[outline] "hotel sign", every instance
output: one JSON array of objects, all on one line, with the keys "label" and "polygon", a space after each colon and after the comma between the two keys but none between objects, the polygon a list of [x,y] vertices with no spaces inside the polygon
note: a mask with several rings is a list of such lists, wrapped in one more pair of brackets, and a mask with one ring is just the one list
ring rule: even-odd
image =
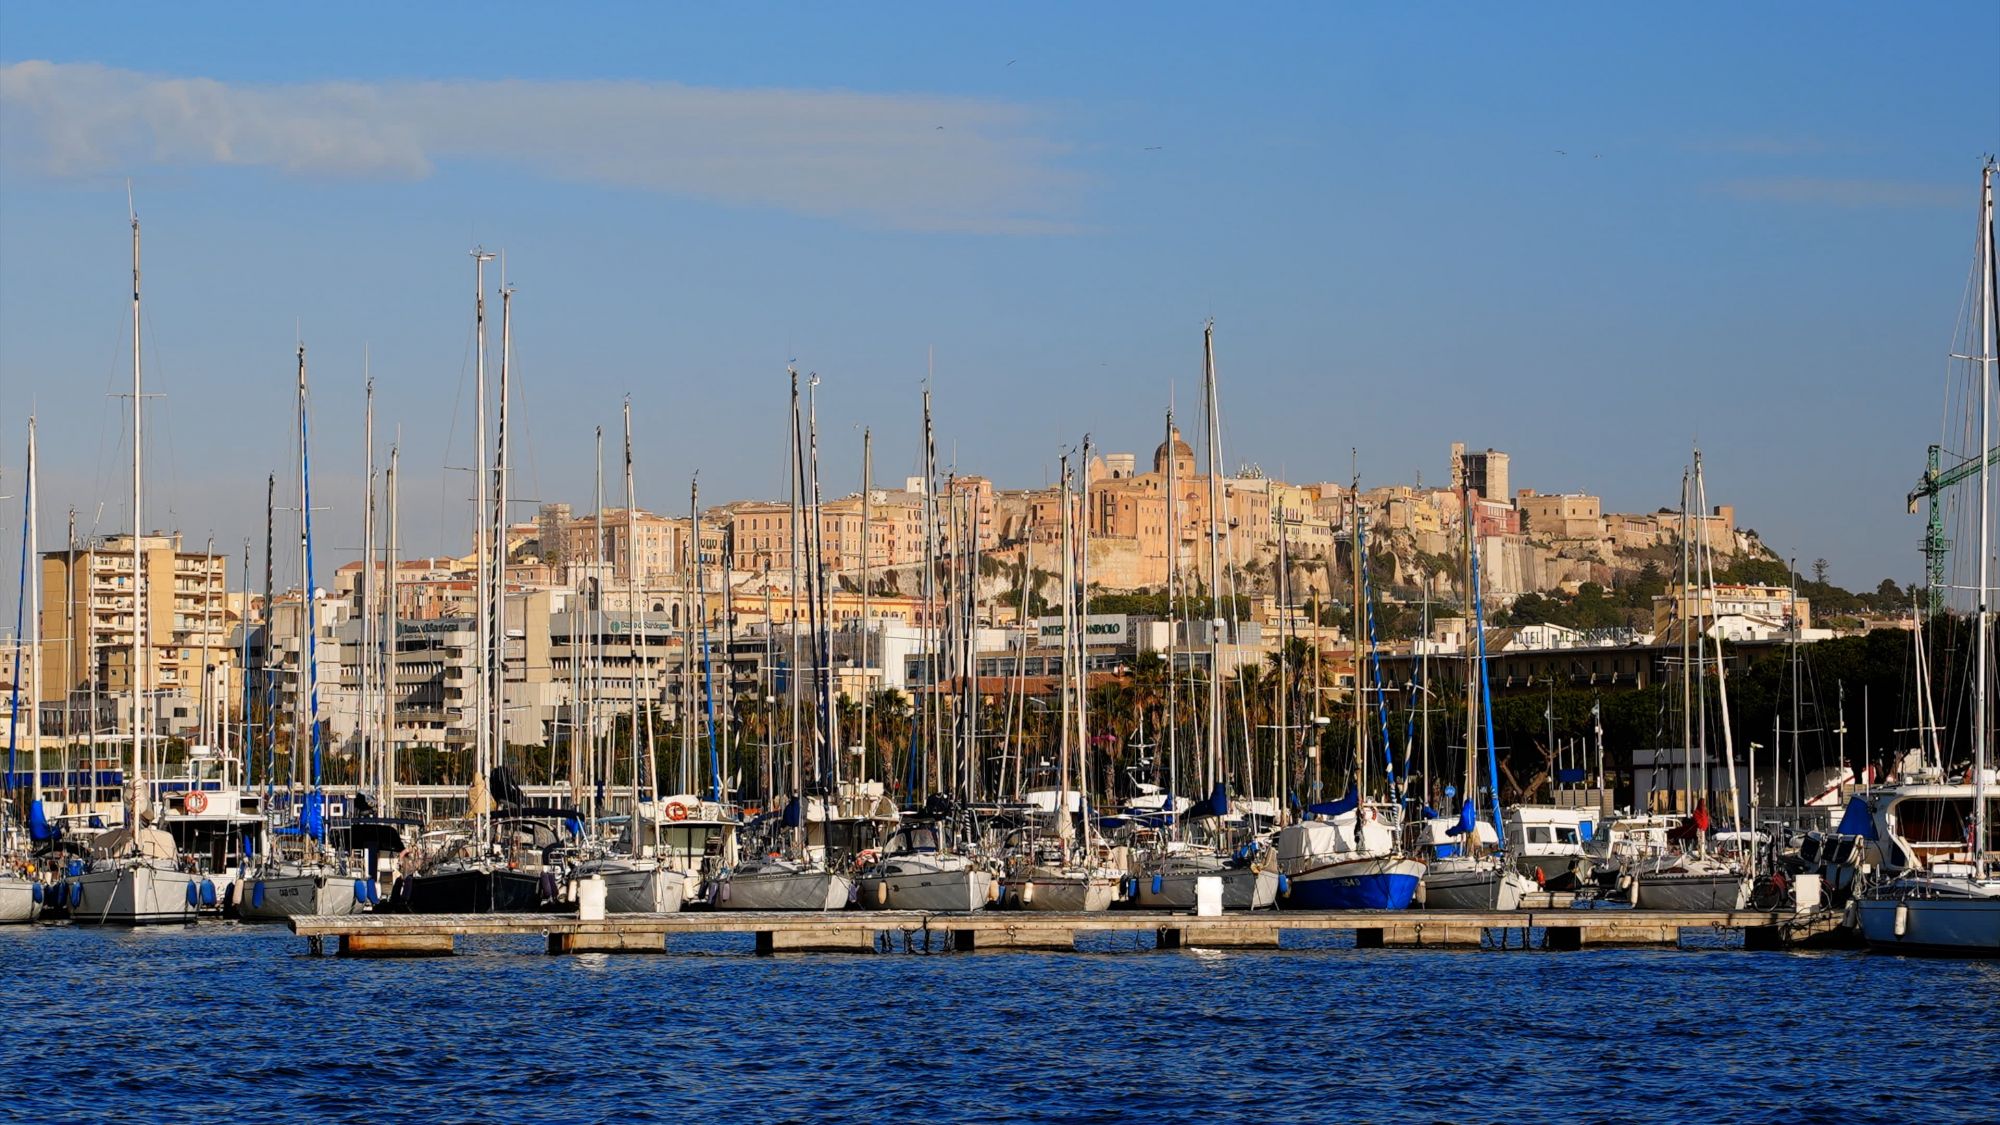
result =
[{"label": "hotel sign", "polygon": [[[1130,640],[1129,619],[1126,615],[1088,615],[1083,620],[1084,644],[1089,645],[1114,646],[1126,644]],[[1041,618],[1037,620],[1039,643],[1044,646],[1060,645],[1064,634],[1064,622],[1062,616]]]}]

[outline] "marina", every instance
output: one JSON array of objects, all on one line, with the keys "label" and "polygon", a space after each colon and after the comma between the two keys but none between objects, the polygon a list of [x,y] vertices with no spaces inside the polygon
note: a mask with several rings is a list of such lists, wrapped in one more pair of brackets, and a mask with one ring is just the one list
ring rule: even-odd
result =
[{"label": "marina", "polygon": [[2000,7],[1989,0],[1836,8],[1427,5],[531,6],[359,4],[328,7],[8,6],[0,34],[0,1124],[480,1125],[1363,1123],[1992,1125],[2000,1111],[2000,68]]}]

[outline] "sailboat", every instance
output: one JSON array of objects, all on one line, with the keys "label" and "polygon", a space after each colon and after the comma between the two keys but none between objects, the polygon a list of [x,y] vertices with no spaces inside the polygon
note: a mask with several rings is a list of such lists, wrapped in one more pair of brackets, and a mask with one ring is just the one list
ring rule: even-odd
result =
[{"label": "sailboat", "polygon": [[328,849],[328,807],[323,785],[318,673],[318,600],[313,570],[308,386],[305,346],[298,345],[296,394],[298,435],[301,600],[299,664],[294,714],[294,753],[304,750],[308,756],[308,786],[297,823],[289,829],[297,844],[291,855],[265,854],[247,876],[247,890],[239,897],[238,914],[245,921],[279,921],[297,915],[349,915],[372,898],[373,881],[353,878],[344,861]]},{"label": "sailboat", "polygon": [[[1684,842],[1681,850],[1641,862],[1632,870],[1634,906],[1640,909],[1695,911],[1735,911],[1748,906],[1753,888],[1752,859],[1741,850],[1742,832],[1731,834],[1737,848],[1723,854],[1709,850],[1712,819],[1706,804],[1709,767],[1707,752],[1706,691],[1703,687],[1696,705],[1689,704],[1695,684],[1704,678],[1705,644],[1712,639],[1731,824],[1740,830],[1738,794],[1721,627],[1706,627],[1702,591],[1715,588],[1713,564],[1706,537],[1707,521],[1700,521],[1701,534],[1691,537],[1689,478],[1684,476],[1682,506],[1683,583],[1681,588],[1682,708],[1687,794],[1694,813],[1670,838]],[[1695,451],[1692,481],[1701,511],[1707,509],[1699,450]],[[1691,565],[1693,585],[1685,580]]]},{"label": "sailboat", "polygon": [[[1466,586],[1472,593],[1472,630],[1466,641],[1466,764],[1459,819],[1445,833],[1459,842],[1449,855],[1433,856],[1424,875],[1425,907],[1435,909],[1513,910],[1519,908],[1524,895],[1536,889],[1536,882],[1517,868],[1506,853],[1505,823],[1500,814],[1499,786],[1485,639],[1482,584],[1468,490],[1461,494],[1465,512]],[[1482,726],[1486,736],[1488,783],[1494,798],[1490,847],[1478,812],[1478,750]]]},{"label": "sailboat", "polygon": [[[1278,870],[1286,877],[1287,891],[1280,903],[1286,909],[1405,909],[1412,904],[1425,871],[1424,862],[1405,853],[1399,838],[1399,803],[1370,801],[1365,794],[1368,723],[1367,694],[1362,681],[1364,660],[1373,656],[1364,650],[1366,600],[1362,588],[1366,551],[1358,476],[1354,485],[1350,516],[1353,523],[1354,684],[1352,694],[1354,737],[1353,781],[1342,799],[1308,806],[1306,819],[1280,829],[1276,839]],[[1393,770],[1385,770],[1385,780],[1394,788]]]},{"label": "sailboat", "polygon": [[[1057,785],[1053,793],[1029,793],[1029,801],[1052,821],[1053,838],[1036,825],[1020,834],[1015,852],[1008,857],[1004,885],[1007,898],[1018,908],[1044,912],[1093,912],[1107,910],[1119,897],[1127,875],[1115,866],[1099,861],[1087,793],[1072,787],[1073,763],[1081,748],[1089,745],[1086,704],[1088,680],[1085,662],[1083,593],[1088,584],[1077,579],[1078,552],[1073,539],[1069,457],[1065,453],[1060,466],[1061,577],[1064,592],[1062,678],[1064,702],[1059,711],[1060,724]],[[1083,447],[1087,466],[1088,439]]]},{"label": "sailboat", "polygon": [[[790,763],[792,793],[777,821],[764,824],[768,838],[761,849],[722,871],[711,905],[730,910],[832,910],[845,908],[856,899],[859,890],[852,873],[854,861],[877,845],[880,825],[895,821],[895,808],[872,791],[842,785],[833,743],[826,581],[818,499],[816,408],[801,421],[798,370],[790,367],[792,583],[791,652],[798,654],[798,600],[801,584],[805,587],[814,690],[813,759],[809,772],[803,755],[800,677],[796,658],[787,671],[793,732]],[[814,374],[809,390],[818,384]]]},{"label": "sailboat", "polygon": [[[663,848],[661,819],[672,819],[677,829],[692,809],[699,818],[703,810],[698,797],[665,803],[641,797],[641,778],[653,769],[650,751],[644,765],[634,759],[632,811],[622,839],[604,853],[586,858],[572,867],[569,876],[572,883],[591,878],[602,878],[606,887],[605,909],[612,913],[676,913],[699,892],[699,881],[691,888],[685,849],[679,849],[674,863]],[[636,509],[630,403],[624,405],[625,514],[627,539],[628,607],[636,609],[640,603],[637,590],[639,559],[635,534]],[[640,715],[636,670],[632,679],[633,748],[638,752]],[[644,637],[642,616],[636,637]]]},{"label": "sailboat", "polygon": [[475,775],[467,794],[472,813],[470,831],[435,838],[401,884],[402,906],[414,913],[528,912],[549,908],[559,895],[561,858],[574,843],[572,826],[581,822],[581,814],[569,809],[529,807],[512,770],[503,763],[505,739],[505,601],[507,542],[507,428],[511,290],[502,281],[503,325],[494,466],[486,468],[488,393],[485,264],[496,256],[480,247],[471,252],[475,262],[475,431],[477,498],[475,517],[476,691],[473,711]]},{"label": "sailboat", "polygon": [[1989,156],[1982,170],[1980,227],[1980,340],[1974,360],[1979,374],[1980,435],[1978,581],[1974,623],[1976,638],[1973,713],[1973,759],[1969,772],[1971,812],[1959,856],[1941,856],[1859,896],[1857,912],[1863,937],[1873,950],[1959,956],[2000,956],[2000,876],[1994,872],[1995,843],[1988,797],[1995,779],[1990,768],[1994,716],[1990,684],[1992,655],[1989,563],[1992,551],[1991,506],[1992,397],[1996,362],[2000,362],[2000,269],[1996,257],[1994,197],[1995,160]]},{"label": "sailboat", "polygon": [[[971,911],[985,908],[998,894],[993,864],[979,852],[971,813],[947,793],[934,791],[921,810],[903,818],[884,843],[880,858],[859,873],[858,900],[863,907],[923,911]],[[863,500],[861,585],[863,602],[859,639],[864,667],[869,664],[872,626],[867,609],[872,572],[871,557],[872,434],[864,429],[862,496]],[[959,751],[969,778],[976,762],[976,734],[970,727],[970,698]],[[860,730],[862,743],[856,762],[867,763],[867,680],[863,680]],[[976,624],[969,613],[953,612],[960,636],[968,641]],[[976,677],[970,666],[961,669],[969,697],[976,697]],[[953,606],[962,610],[971,603],[970,586],[965,597],[954,597]],[[962,573],[977,575],[977,563],[969,555]],[[976,505],[973,531],[964,538],[977,549]]]},{"label": "sailboat", "polygon": [[[28,418],[21,583],[18,592],[16,642],[14,646],[7,773],[9,791],[16,777],[16,740],[25,725],[30,731],[31,778],[28,795],[31,818],[43,818],[39,699],[41,695],[41,660],[37,614],[27,608],[39,604],[40,570],[37,537],[37,487],[36,422],[33,415]],[[17,857],[25,854],[27,841],[16,829],[11,791],[0,807],[0,924],[31,922],[38,915],[45,892],[39,882],[29,879],[16,865]],[[22,709],[21,661],[25,652],[33,652],[25,724]],[[26,617],[29,631],[23,637],[19,617]],[[30,559],[37,560],[32,578],[28,568]]]},{"label": "sailboat", "polygon": [[144,554],[142,424],[143,385],[140,351],[140,225],[135,213],[131,218],[133,299],[132,303],[133,419],[132,641],[130,651],[130,702],[131,760],[124,824],[93,839],[89,870],[69,880],[61,898],[69,905],[71,919],[79,923],[133,925],[193,921],[201,903],[200,876],[182,869],[173,836],[158,826],[152,787],[148,783],[149,757],[154,753],[147,689],[150,667],[148,628],[143,625],[151,611]]},{"label": "sailboat", "polygon": [[[1223,525],[1218,397],[1213,344],[1213,322],[1204,325],[1204,401],[1208,496],[1206,537],[1208,541],[1210,602],[1218,614],[1209,623],[1209,664],[1204,771],[1211,784],[1208,799],[1171,818],[1170,833],[1136,863],[1133,901],[1144,908],[1196,909],[1201,879],[1220,879],[1223,909],[1258,909],[1274,906],[1278,898],[1280,878],[1268,846],[1261,840],[1239,836],[1233,848],[1230,838],[1197,841],[1187,832],[1190,820],[1224,832],[1231,810],[1223,743],[1221,581],[1220,540]],[[1165,488],[1171,512],[1178,502],[1176,472],[1178,436],[1168,413]],[[1176,518],[1166,521],[1169,540],[1169,602],[1172,606],[1181,534]],[[1254,830],[1252,820],[1242,816],[1246,834]],[[1266,810],[1266,822],[1275,810]]]}]

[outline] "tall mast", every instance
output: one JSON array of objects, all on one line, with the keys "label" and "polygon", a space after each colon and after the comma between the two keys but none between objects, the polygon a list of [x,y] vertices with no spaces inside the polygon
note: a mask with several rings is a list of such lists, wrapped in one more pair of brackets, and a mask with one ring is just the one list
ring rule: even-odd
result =
[{"label": "tall mast", "polygon": [[859,746],[857,781],[867,777],[869,721],[870,671],[872,667],[870,605],[872,514],[872,431],[864,426],[863,443],[862,517],[861,536],[861,579],[860,652],[861,685]]},{"label": "tall mast", "polygon": [[145,698],[149,652],[146,597],[147,589],[142,543],[143,529],[143,491],[142,420],[143,386],[141,370],[141,230],[135,211],[130,216],[132,243],[132,359],[133,395],[132,526],[133,604],[130,681],[132,722],[132,784],[135,795],[133,823],[148,804],[146,762],[149,722]]},{"label": "tall mast", "polygon": [[[1465,662],[1466,754],[1462,801],[1477,813],[1479,730],[1478,692],[1479,688],[1477,635],[1475,631],[1483,624],[1474,618],[1477,611],[1473,594],[1476,580],[1474,569],[1476,565],[1474,519],[1469,481],[1461,468],[1459,472],[1464,523],[1465,568],[1464,575]],[[1465,842],[1468,852],[1473,850],[1476,838]],[[1497,807],[1498,792],[1494,794]]]},{"label": "tall mast", "polygon": [[[936,461],[929,381],[927,377],[922,395],[925,472],[923,480],[923,513],[925,565],[921,589],[924,606],[921,640],[929,689],[925,699],[922,714],[914,717],[923,729],[924,754],[919,783],[927,782],[935,790],[941,770],[931,768],[932,756],[937,753],[942,702],[939,672],[942,643],[936,624],[938,514],[936,500]],[[912,798],[918,797],[920,791],[913,786]]]},{"label": "tall mast", "polygon": [[794,833],[796,846],[803,847],[804,836],[801,690],[799,682],[799,595],[803,572],[803,529],[800,512],[802,465],[799,403],[799,377],[795,367],[787,366],[790,385],[789,485],[790,577],[788,630],[789,654],[787,685],[790,726],[790,762],[792,793],[800,808],[800,822]]},{"label": "tall mast", "polygon": [[[371,763],[369,733],[374,714],[371,702],[371,689],[376,682],[377,658],[374,643],[374,585],[375,475],[373,452],[373,382],[369,370],[368,352],[364,349],[364,480],[368,489],[363,508],[363,568],[361,572],[359,646],[359,718],[360,752],[357,759],[362,771],[369,770]],[[356,778],[357,786],[365,784],[365,774]]]},{"label": "tall mast", "polygon": [[1989,619],[1990,499],[1991,399],[1996,359],[1996,320],[2000,320],[2000,277],[1996,277],[1993,182],[1996,162],[1990,156],[1982,170],[1982,197],[1980,222],[1981,272],[1981,395],[1980,535],[1977,628],[1978,639],[1975,708],[1974,765],[1974,833],[1973,858],[1977,875],[1985,875],[1989,827],[1986,773],[1989,761],[1992,706],[1988,685],[1991,641]]},{"label": "tall mast", "polygon": [[[694,602],[699,624],[699,639],[703,662],[703,693],[706,713],[712,801],[722,802],[722,777],[718,739],[715,692],[713,678],[713,660],[708,641],[704,573],[704,559],[701,548],[698,472],[691,481],[691,547],[694,558],[695,591]],[[725,569],[724,584],[727,588],[727,573]]]},{"label": "tall mast", "polygon": [[[1089,550],[1091,511],[1090,507],[1091,445],[1090,435],[1086,433],[1081,444],[1080,499],[1077,606],[1074,634],[1078,658],[1078,686],[1077,715],[1080,788],[1088,794],[1090,787],[1092,761],[1088,719],[1088,636],[1086,624],[1089,599]],[[1086,817],[1084,823],[1087,838],[1090,831],[1090,818]]]},{"label": "tall mast", "polygon": [[1350,621],[1353,657],[1353,696],[1355,792],[1358,800],[1365,799],[1366,757],[1366,693],[1363,676],[1365,621],[1366,610],[1362,584],[1362,569],[1366,563],[1362,557],[1358,473],[1354,477],[1350,495],[1350,505],[1353,582]]},{"label": "tall mast", "polygon": [[[1732,725],[1730,721],[1726,670],[1721,632],[1718,628],[1713,636],[1718,687],[1718,703],[1725,769],[1727,777],[1732,829],[1740,829],[1739,792],[1735,764]],[[1708,523],[1704,519],[1701,548],[1705,582],[1712,590],[1715,584],[1713,557],[1707,534]],[[1695,451],[1695,484],[1702,511],[1706,514],[1708,507],[1700,453]]]},{"label": "tall mast", "polygon": [[638,854],[641,847],[637,832],[639,809],[642,799],[642,785],[648,771],[654,768],[653,730],[650,720],[646,721],[642,749],[639,729],[641,721],[641,704],[638,684],[640,672],[647,665],[641,653],[646,640],[645,623],[645,605],[638,586],[639,555],[636,537],[636,507],[630,405],[629,397],[623,405],[626,545],[628,609],[634,614],[635,622],[631,639],[633,657],[630,693],[633,766],[631,785],[633,825],[632,842],[633,853]]},{"label": "tall mast", "polygon": [[[43,656],[39,626],[41,599],[41,566],[38,531],[38,472],[35,416],[29,415],[27,430],[25,493],[25,529],[22,554],[24,577],[20,608],[26,620],[26,650],[32,654],[29,690],[30,702],[28,723],[31,771],[30,798],[38,801],[42,795],[41,738],[42,729],[41,714]],[[15,715],[15,727],[19,724],[18,708]],[[16,699],[19,692],[17,678]]]},{"label": "tall mast", "polygon": [[490,699],[491,629],[488,548],[490,481],[486,467],[487,403],[484,265],[496,256],[480,248],[473,249],[476,280],[475,325],[475,455],[472,468],[476,483],[474,543],[476,668],[474,700],[474,770],[471,798],[475,813],[475,841],[484,849],[489,836],[488,787],[491,727],[486,713],[495,703]]},{"label": "tall mast", "polygon": [[592,623],[589,656],[591,663],[589,694],[585,710],[593,778],[590,794],[590,807],[594,815],[601,815],[605,785],[613,773],[600,748],[600,734],[597,723],[599,695],[602,689],[605,616],[603,511],[604,507],[602,426],[595,428],[595,477],[593,531],[593,586]]},{"label": "tall mast", "polygon": [[395,816],[394,793],[396,777],[395,739],[398,661],[397,558],[399,533],[398,514],[398,445],[392,445],[384,483],[387,505],[387,537],[384,555],[384,588],[382,600],[382,666],[381,699],[382,716],[380,729],[381,761],[380,796],[382,816]]},{"label": "tall mast", "polygon": [[1691,588],[1689,560],[1690,542],[1689,493],[1689,475],[1685,469],[1681,488],[1680,521],[1681,608],[1680,619],[1680,672],[1682,693],[1684,807],[1689,816],[1693,815],[1695,788],[1693,746],[1692,654],[1690,650],[1690,607],[1698,620],[1700,607]]},{"label": "tall mast", "polygon": [[1181,624],[1179,583],[1180,533],[1175,443],[1177,438],[1170,406],[1165,415],[1165,523],[1167,558],[1167,606],[1168,618],[1166,664],[1167,696],[1166,721],[1162,739],[1163,749],[1166,756],[1167,806],[1176,835],[1185,835],[1180,830],[1177,734],[1179,726],[1178,693],[1177,638]]},{"label": "tall mast", "polygon": [[[1212,790],[1215,785],[1225,783],[1221,742],[1222,720],[1221,685],[1221,636],[1222,632],[1219,533],[1220,510],[1222,502],[1219,459],[1219,427],[1216,411],[1215,369],[1213,347],[1213,320],[1204,326],[1204,403],[1208,501],[1207,505],[1208,573],[1210,653],[1204,787]],[[1169,449],[1170,459],[1176,451]]]},{"label": "tall mast", "polygon": [[304,730],[309,754],[308,807],[316,810],[317,830],[312,837],[322,850],[326,843],[326,810],[324,806],[319,715],[319,692],[317,676],[317,602],[313,568],[309,448],[309,403],[305,349],[301,342],[297,351],[297,392],[299,435],[300,565],[302,595],[301,615],[303,640],[300,648],[301,664],[298,680],[298,718],[294,730]]},{"label": "tall mast", "polygon": [[839,768],[833,737],[829,676],[831,672],[828,634],[826,570],[824,563],[824,532],[818,469],[816,403],[817,373],[808,375],[808,421],[810,505],[808,528],[810,551],[808,566],[811,578],[809,607],[812,618],[816,715],[816,770],[829,795],[839,792]]},{"label": "tall mast", "polygon": [[507,761],[506,716],[507,585],[509,524],[508,477],[509,470],[508,419],[511,366],[511,300],[513,289],[505,280],[505,264],[503,258],[501,288],[502,317],[494,482],[492,569],[493,624],[491,655],[491,704],[489,712],[493,732],[490,744],[493,757],[489,770]]},{"label": "tall mast", "polygon": [[267,474],[266,535],[264,558],[264,594],[262,611],[263,659],[261,674],[264,703],[262,719],[265,752],[264,779],[265,794],[268,804],[275,783],[276,683],[272,668],[274,657],[273,647],[275,587],[275,471]]},{"label": "tall mast", "polygon": [[[1061,577],[1064,591],[1062,681],[1065,696],[1071,691],[1075,668],[1075,634],[1080,626],[1075,610],[1074,561],[1071,524],[1069,455],[1065,452],[1060,459],[1060,519]],[[1073,838],[1069,801],[1072,734],[1069,709],[1064,700],[1059,751],[1059,775],[1056,804],[1059,842],[1066,853]]]}]

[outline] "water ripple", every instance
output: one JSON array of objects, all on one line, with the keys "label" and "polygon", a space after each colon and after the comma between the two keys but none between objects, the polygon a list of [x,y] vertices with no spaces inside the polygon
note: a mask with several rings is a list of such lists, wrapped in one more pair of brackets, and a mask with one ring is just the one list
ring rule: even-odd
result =
[{"label": "water ripple", "polygon": [[1339,941],[1276,952],[1108,953],[751,957],[747,938],[716,935],[668,956],[545,956],[535,938],[463,940],[464,956],[426,961],[353,961],[305,956],[302,942],[281,930],[210,926],[125,932],[59,927],[0,932],[0,968],[7,982],[0,1118],[36,1122],[273,1120],[359,1123],[493,1121],[1124,1121],[1133,1119],[1412,1121],[1982,1121],[2000,1068],[2000,969],[1974,963],[1708,950],[1490,951],[1355,950]]}]

